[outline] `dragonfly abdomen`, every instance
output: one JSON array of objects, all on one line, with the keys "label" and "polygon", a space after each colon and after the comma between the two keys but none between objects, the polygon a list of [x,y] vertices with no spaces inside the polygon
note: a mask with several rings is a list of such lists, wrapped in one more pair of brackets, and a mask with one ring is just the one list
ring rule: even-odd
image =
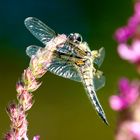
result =
[{"label": "dragonfly abdomen", "polygon": [[81,78],[83,82],[85,89],[87,92],[87,94],[91,102],[94,106],[96,111],[97,111],[98,114],[105,123],[108,124],[104,111],[100,103],[96,94],[95,89],[93,82],[93,77],[94,79],[93,75],[90,74],[92,74],[92,70],[90,69],[83,68],[83,69],[81,68],[82,71],[80,72],[84,74],[81,75]]}]

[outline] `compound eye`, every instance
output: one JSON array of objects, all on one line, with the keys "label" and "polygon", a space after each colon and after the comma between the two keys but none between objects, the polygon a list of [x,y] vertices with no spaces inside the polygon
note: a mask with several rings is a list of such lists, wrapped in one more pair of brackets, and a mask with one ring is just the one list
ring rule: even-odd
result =
[{"label": "compound eye", "polygon": [[78,33],[71,33],[68,37],[70,41],[71,41],[78,44],[82,42],[82,36]]},{"label": "compound eye", "polygon": [[76,40],[81,43],[82,41],[82,37],[79,33],[75,33]]},{"label": "compound eye", "polygon": [[80,36],[78,36],[76,40],[80,42],[82,42],[82,37]]},{"label": "compound eye", "polygon": [[73,41],[74,39],[74,34],[72,33],[68,36],[69,40]]}]

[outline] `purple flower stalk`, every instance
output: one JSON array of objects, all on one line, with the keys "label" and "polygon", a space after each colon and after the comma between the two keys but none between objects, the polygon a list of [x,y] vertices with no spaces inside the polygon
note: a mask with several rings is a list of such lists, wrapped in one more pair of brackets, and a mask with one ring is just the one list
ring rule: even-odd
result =
[{"label": "purple flower stalk", "polygon": [[[61,44],[65,42],[66,40],[66,36],[64,35],[58,35],[55,39],[51,40],[44,49],[38,51],[36,55],[31,58],[29,67],[26,69],[22,75],[21,80],[17,83],[16,88],[16,89],[18,93],[17,95],[18,103],[17,105],[15,102],[10,104],[9,105],[7,108],[7,112],[10,118],[11,122],[11,130],[7,133],[5,135],[4,139],[7,140],[20,140],[25,139],[23,140],[28,140],[27,131],[28,126],[28,122],[26,118],[26,111],[27,111],[32,107],[33,103],[33,96],[32,92],[38,89],[41,84],[41,83],[38,82],[37,79],[42,77],[47,71],[47,68],[50,64],[52,60],[53,56],[53,52],[57,49],[57,46],[61,47]],[[39,136],[35,136],[34,138],[33,136],[33,140],[39,140],[40,137]]]},{"label": "purple flower stalk", "polygon": [[127,23],[128,24],[124,26],[119,28],[120,29],[117,29],[114,36],[117,42],[119,43],[123,43],[127,42],[128,39],[132,37],[136,34],[137,34],[140,23],[140,1],[137,1],[135,4],[134,9],[134,13],[129,19]]},{"label": "purple flower stalk", "polygon": [[[125,27],[120,27],[120,28],[116,30],[115,35],[114,35],[116,40],[118,43],[118,53],[122,59],[124,59],[130,62],[131,63],[136,64],[138,72],[139,70],[140,72],[140,29],[139,31],[140,25],[140,1],[136,1],[134,8],[134,12],[133,16],[130,17],[128,21],[127,25],[123,26]],[[131,39],[131,43],[128,43],[128,40]]]},{"label": "purple flower stalk", "polygon": [[110,97],[110,105],[113,110],[120,111],[127,108],[134,103],[137,99],[138,98],[140,89],[139,90],[140,86],[139,83],[135,81],[131,83],[125,78],[124,78],[120,80],[119,83],[119,92],[118,90],[119,95],[114,95]]},{"label": "purple flower stalk", "polygon": [[133,40],[132,44],[131,45],[131,46],[127,44],[124,43],[123,45],[123,43],[118,45],[118,52],[121,58],[122,58],[129,61],[130,62],[135,64],[139,64],[140,62],[140,40]]},{"label": "purple flower stalk", "polygon": [[134,81],[130,82],[125,78],[124,78],[119,81],[119,88],[118,95],[114,95],[110,97],[110,105],[113,110],[118,111],[119,111],[119,115],[118,120],[115,137],[115,140],[140,140],[140,85],[139,81]]},{"label": "purple flower stalk", "polygon": [[115,140],[140,140],[140,122],[135,121],[137,122],[130,120],[124,120],[126,121],[121,121],[118,123],[118,127],[116,131],[116,133]]},{"label": "purple flower stalk", "polygon": [[120,43],[123,43],[127,41],[127,39],[128,39],[133,36],[135,32],[135,28],[127,27],[129,26],[123,26],[125,27],[118,28],[116,32],[115,31],[115,36],[114,36],[116,40]]}]

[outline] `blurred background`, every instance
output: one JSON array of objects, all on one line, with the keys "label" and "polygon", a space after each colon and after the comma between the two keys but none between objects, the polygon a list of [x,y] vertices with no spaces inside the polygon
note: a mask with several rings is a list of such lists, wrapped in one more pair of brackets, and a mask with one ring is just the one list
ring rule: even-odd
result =
[{"label": "blurred background", "polygon": [[128,17],[133,14],[133,1],[123,0],[111,1],[113,0],[66,0],[26,0],[22,1],[14,0],[0,0],[0,63],[1,61],[0,70],[0,137],[2,137],[9,129],[10,122],[5,110],[6,105],[12,100],[16,100],[16,94],[15,85],[22,73],[24,69],[28,67],[29,59],[25,52],[27,46],[34,44],[44,46],[38,40],[31,35],[24,25],[24,18],[31,16],[37,17],[57,32],[68,34],[72,32],[77,32],[82,34],[84,40],[87,41],[91,49],[98,49],[103,46],[106,51],[106,55],[105,60],[101,68],[106,76],[106,86],[97,93],[100,101],[106,113],[110,126],[106,126],[97,115],[89,101],[82,84],[59,77],[48,72],[41,80],[43,83],[41,87],[34,93],[35,102],[31,110],[28,112],[29,128],[28,134],[31,139],[34,135],[39,134],[42,140],[44,139],[51,140],[101,140],[105,138],[109,140],[113,139],[114,132],[117,116],[115,112],[111,110],[108,101],[111,95],[117,92],[117,83],[120,77],[127,77],[131,79],[138,77],[134,67],[125,61],[121,60],[116,52],[117,44],[113,39],[113,32],[119,27],[126,24]]}]

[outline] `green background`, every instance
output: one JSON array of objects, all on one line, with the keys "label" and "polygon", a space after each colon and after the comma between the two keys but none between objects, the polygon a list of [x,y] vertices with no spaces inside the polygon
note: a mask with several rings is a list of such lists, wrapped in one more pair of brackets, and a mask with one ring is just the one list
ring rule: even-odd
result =
[{"label": "green background", "polygon": [[29,127],[28,134],[31,140],[34,135],[39,134],[42,140],[92,140],[100,140],[105,139],[112,140],[113,138],[117,117],[117,113],[111,110],[108,101],[111,95],[117,92],[117,83],[120,78],[125,76],[131,79],[138,77],[134,66],[120,59],[117,53],[117,44],[113,39],[113,32],[119,27],[126,24],[128,17],[133,14],[133,1],[125,0],[57,0],[26,0],[22,1],[14,0],[1,0],[0,3],[0,74],[0,134],[1,138],[9,129],[10,122],[5,110],[5,108],[9,102],[16,99],[16,94],[15,85],[24,69],[28,67],[29,59],[25,53],[26,47],[32,44],[43,45],[31,35],[24,25],[24,20],[26,17],[33,16],[38,18],[44,22],[58,33],[63,33],[68,34],[72,32],[77,32],[82,34],[84,40],[87,41],[91,49],[98,49],[103,46],[106,51],[106,55],[105,60],[101,68],[106,76],[106,86],[97,93],[101,103],[106,113],[110,126],[106,126],[97,115],[87,97],[82,84],[59,77],[48,72],[46,74],[41,80],[43,84],[34,94],[35,103],[28,113]]}]

